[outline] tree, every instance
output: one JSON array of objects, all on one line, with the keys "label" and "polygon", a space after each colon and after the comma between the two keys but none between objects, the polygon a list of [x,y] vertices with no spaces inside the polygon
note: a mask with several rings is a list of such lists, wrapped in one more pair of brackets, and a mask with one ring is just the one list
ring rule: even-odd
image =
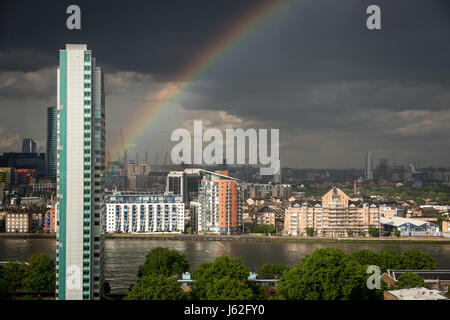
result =
[{"label": "tree", "polygon": [[311,254],[306,256],[300,265],[292,268],[282,277],[279,283],[279,291],[282,297],[289,300],[316,300],[367,299],[369,294],[366,285],[367,274],[364,267],[337,248],[329,248],[325,249],[317,249]]},{"label": "tree", "polygon": [[372,226],[370,226],[369,229],[369,234],[373,237],[379,237],[379,230],[376,228]]},{"label": "tree", "polygon": [[436,263],[434,259],[427,253],[421,250],[412,248],[414,249],[408,249],[403,251],[401,255],[401,261],[402,269],[407,270],[436,270]]},{"label": "tree", "polygon": [[352,237],[353,235],[353,231],[348,231],[347,233],[348,237]]},{"label": "tree", "polygon": [[[239,299],[243,297],[231,286],[225,285],[224,278],[228,282],[232,283],[243,291],[245,295],[248,295],[248,288],[251,288],[248,282],[249,269],[243,264],[241,258],[233,258],[224,256],[220,256],[212,262],[207,262],[200,264],[193,274],[194,283],[192,292],[194,298],[203,300],[216,299],[219,293],[219,287],[221,291],[220,294],[221,299]],[[250,300],[252,297],[248,297]]]},{"label": "tree", "polygon": [[144,275],[139,279],[137,284],[135,284],[124,298],[124,300],[182,300],[187,299],[187,294],[183,292],[178,282],[176,277],[172,276],[166,276],[162,274],[153,274],[149,275]]},{"label": "tree", "polygon": [[400,237],[401,233],[401,231],[397,229],[394,231],[394,235],[397,237]]},{"label": "tree", "polygon": [[350,254],[350,257],[357,261],[359,264],[364,265],[379,265],[379,257],[377,254],[370,250],[364,249],[356,251],[355,251]]},{"label": "tree", "polygon": [[391,249],[385,249],[378,254],[378,260],[380,268],[382,272],[386,272],[387,270],[391,270],[400,269],[402,265],[401,262],[401,258],[399,254],[395,251]]},{"label": "tree", "polygon": [[210,285],[206,287],[206,291],[205,293],[207,300],[251,300],[255,298],[255,294],[252,288],[248,283],[247,280],[232,278],[228,276],[226,277],[213,280]]},{"label": "tree", "polygon": [[407,273],[402,274],[399,278],[397,284],[397,288],[400,289],[413,288],[420,287],[424,287],[425,283],[423,279],[418,275],[414,273],[407,272]]},{"label": "tree", "polygon": [[2,266],[2,275],[0,278],[0,294],[4,296],[12,295],[14,296],[17,291],[22,288],[23,284],[23,279],[25,275],[26,270],[26,266],[24,263],[11,259],[6,263],[6,264]]},{"label": "tree", "polygon": [[416,204],[425,204],[425,200],[421,198],[416,198],[415,200]]},{"label": "tree", "polygon": [[265,264],[257,270],[257,274],[263,277],[272,277],[276,275],[283,275],[288,269],[289,268],[282,264]]},{"label": "tree", "polygon": [[305,230],[306,234],[308,235],[306,236],[312,237],[314,234],[314,229],[311,227],[306,227]]},{"label": "tree", "polygon": [[151,250],[146,259],[145,263],[139,268],[138,273],[139,278],[143,276],[150,275],[158,275],[171,276],[180,274],[189,270],[189,264],[187,260],[184,255],[175,250],[171,250],[166,248],[158,247]]},{"label": "tree", "polygon": [[26,275],[23,283],[26,290],[38,292],[39,296],[42,292],[50,293],[55,291],[56,276],[55,267],[55,263],[47,256],[43,254],[38,256],[34,255],[29,258],[29,264],[26,268]]},{"label": "tree", "polygon": [[265,235],[272,234],[276,232],[276,228],[274,226],[270,225],[260,224],[255,226],[254,231],[256,233],[264,233]]}]

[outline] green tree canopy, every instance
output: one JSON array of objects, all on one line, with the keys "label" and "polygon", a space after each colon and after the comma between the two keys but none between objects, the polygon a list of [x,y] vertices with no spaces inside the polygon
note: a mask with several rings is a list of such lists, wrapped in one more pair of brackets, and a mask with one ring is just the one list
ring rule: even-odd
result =
[{"label": "green tree canopy", "polygon": [[266,276],[283,275],[288,269],[289,268],[282,264],[265,264],[259,268],[256,273],[261,276]]},{"label": "green tree canopy", "polygon": [[[247,282],[249,274],[249,270],[242,262],[241,258],[233,258],[225,256],[217,257],[213,262],[207,262],[200,264],[193,274],[193,279],[195,279],[193,286],[193,296],[197,299],[204,299],[208,300],[217,299],[218,295],[220,294],[221,299],[238,299],[242,297],[230,286],[226,286],[224,280],[225,278],[227,282],[232,283],[237,286],[246,294],[250,291],[246,290],[252,287]],[[219,292],[219,288],[222,288],[223,292]]]},{"label": "green tree canopy", "polygon": [[414,249],[408,249],[403,251],[401,255],[401,261],[402,269],[407,270],[436,270],[436,263],[434,259],[427,253],[422,250],[417,249],[413,248]]},{"label": "green tree canopy", "polygon": [[26,268],[27,270],[26,264],[12,259],[11,258],[8,262],[1,267],[0,288],[0,294],[3,296],[13,295],[14,296],[17,291],[23,287],[23,280],[26,273]]},{"label": "green tree canopy", "polygon": [[139,268],[138,273],[139,278],[143,276],[152,275],[160,275],[169,276],[176,275],[180,274],[189,270],[189,264],[187,260],[184,255],[175,250],[171,250],[166,248],[158,247],[151,250],[146,259],[145,263]]},{"label": "green tree canopy", "polygon": [[264,233],[265,235],[272,234],[276,233],[276,228],[272,225],[259,224],[254,227],[254,232],[257,233]]},{"label": "green tree canopy", "polygon": [[372,226],[370,226],[369,229],[369,234],[373,237],[379,237],[379,230],[376,228]]},{"label": "green tree canopy", "polygon": [[124,300],[182,300],[187,299],[187,294],[183,292],[175,276],[166,276],[162,274],[143,275],[138,281],[138,283],[133,286],[128,293],[124,298]]},{"label": "green tree canopy", "polygon": [[308,227],[304,229],[306,230],[305,231],[307,235],[308,236],[312,237],[314,234],[314,229],[312,227]]},{"label": "green tree canopy", "polygon": [[385,249],[378,254],[379,260],[379,264],[381,271],[385,272],[389,269],[390,270],[401,269],[402,267],[401,258],[399,254],[395,251],[391,249]]},{"label": "green tree canopy", "polygon": [[359,264],[364,265],[379,265],[379,257],[377,254],[370,250],[364,249],[356,251],[355,251],[350,254],[350,257],[356,260]]},{"label": "green tree canopy", "polygon": [[362,299],[366,298],[368,294],[366,284],[367,275],[363,266],[345,254],[340,249],[332,248],[318,249],[311,254],[305,257],[300,265],[291,269],[280,279],[279,290],[283,298],[290,300],[319,300]]},{"label": "green tree canopy", "polygon": [[38,256],[34,255],[29,258],[29,264],[26,268],[26,275],[23,282],[24,286],[26,290],[38,292],[39,294],[43,292],[50,293],[55,291],[56,276],[55,267],[55,263],[46,255],[42,254]]},{"label": "green tree canopy", "polygon": [[205,296],[207,300],[251,300],[255,298],[255,294],[252,288],[248,283],[247,280],[232,278],[228,276],[223,278],[215,279],[206,288]]},{"label": "green tree canopy", "polygon": [[397,288],[400,289],[410,288],[423,287],[425,286],[425,283],[423,279],[418,275],[414,273],[409,273],[409,272],[401,275],[398,280],[397,284]]}]

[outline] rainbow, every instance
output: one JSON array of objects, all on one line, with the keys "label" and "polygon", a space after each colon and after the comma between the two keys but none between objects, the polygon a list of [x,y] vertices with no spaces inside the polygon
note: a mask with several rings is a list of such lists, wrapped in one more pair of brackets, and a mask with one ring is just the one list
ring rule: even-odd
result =
[{"label": "rainbow", "polygon": [[[168,109],[171,104],[179,99],[183,93],[187,90],[194,84],[196,79],[198,79],[247,36],[260,26],[268,22],[282,11],[290,1],[284,0],[265,0],[256,8],[249,13],[245,15],[232,25],[216,40],[211,44],[206,47],[202,54],[180,71],[176,76],[174,80],[166,84],[157,93],[149,95],[145,101],[149,101],[143,113],[139,113],[131,122],[128,128],[124,130],[127,135],[125,138],[125,146],[135,144],[139,139],[155,122],[164,110]],[[111,155],[113,156],[122,150],[122,142],[118,139],[111,149]]]}]

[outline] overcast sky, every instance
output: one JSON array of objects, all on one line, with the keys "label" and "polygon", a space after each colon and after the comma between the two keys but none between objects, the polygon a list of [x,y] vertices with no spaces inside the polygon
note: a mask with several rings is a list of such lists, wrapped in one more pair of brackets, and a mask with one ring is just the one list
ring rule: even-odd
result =
[{"label": "overcast sky", "polygon": [[[145,133],[138,143],[127,145],[132,159],[138,150],[142,156],[148,151],[151,162],[158,151],[160,160],[169,147],[171,131],[180,127],[192,129],[194,120],[203,120],[204,126],[218,128],[280,128],[281,161],[282,167],[313,168],[363,168],[365,151],[372,151],[376,160],[381,157],[405,164],[417,161],[424,166],[450,166],[450,1],[426,0],[367,1],[361,0],[311,0],[288,2],[283,9],[244,37],[189,87]],[[120,128],[130,128],[132,119],[141,114],[148,108],[147,97],[175,79],[178,72],[194,60],[227,30],[261,5],[262,0],[116,1],[37,1],[7,0],[0,3],[0,152],[20,151],[22,138],[32,137],[45,151],[47,106],[56,105],[56,71],[59,49],[64,49],[66,43],[86,43],[105,72],[107,119],[107,149],[120,137]],[[66,7],[77,3],[81,8],[82,30],[67,30],[66,25]],[[381,30],[367,30],[366,25],[366,7],[375,3],[381,7]]]}]

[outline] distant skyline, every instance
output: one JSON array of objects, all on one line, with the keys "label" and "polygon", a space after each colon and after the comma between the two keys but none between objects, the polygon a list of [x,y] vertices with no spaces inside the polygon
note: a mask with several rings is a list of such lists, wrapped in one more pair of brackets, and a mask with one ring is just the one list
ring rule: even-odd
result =
[{"label": "distant skyline", "polygon": [[[112,150],[120,139],[120,127],[130,136],[137,119],[150,112],[163,89],[185,85],[178,77],[180,72],[205,53],[217,39],[223,38],[228,31],[249,19],[263,6],[282,8],[247,33],[191,84],[154,122],[143,130],[142,137],[127,145],[129,159],[134,159],[137,151],[144,160],[146,151],[152,164],[158,151],[159,163],[170,146],[170,134],[176,128],[192,129],[194,120],[202,120],[205,126],[221,129],[230,128],[280,128],[281,167],[302,168],[364,168],[365,153],[371,150],[375,167],[381,157],[404,165],[418,161],[421,166],[450,167],[450,149],[450,59],[450,3],[444,0],[422,1],[404,0],[394,1],[325,0],[303,1],[179,1],[110,1],[107,6],[97,1],[78,1],[82,14],[82,30],[70,31],[65,26],[67,1],[7,1],[0,5],[0,152],[20,152],[23,138],[32,138],[44,153],[47,133],[47,108],[56,104],[56,73],[59,51],[67,43],[86,43],[102,63],[105,70],[107,150]],[[379,4],[382,14],[382,30],[371,31],[366,28],[366,8],[371,4]]]}]

